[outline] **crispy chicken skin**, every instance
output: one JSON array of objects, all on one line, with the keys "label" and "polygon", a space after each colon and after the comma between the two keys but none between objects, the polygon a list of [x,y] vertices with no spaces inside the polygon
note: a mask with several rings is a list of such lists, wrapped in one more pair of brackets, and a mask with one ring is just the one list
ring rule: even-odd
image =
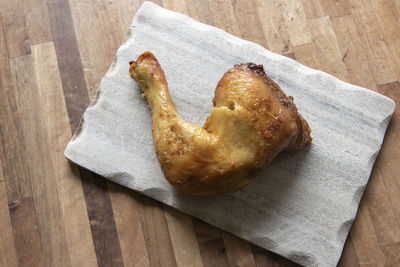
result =
[{"label": "crispy chicken skin", "polygon": [[163,172],[166,178],[174,188],[185,194],[207,196],[227,194],[237,191],[250,183],[261,168],[270,162],[281,150],[292,151],[299,151],[306,145],[311,143],[310,130],[308,124],[298,112],[292,97],[287,97],[275,82],[270,79],[264,71],[262,66],[251,63],[236,65],[225,73],[216,88],[213,100],[214,107],[203,128],[181,119],[169,94],[168,87],[165,75],[154,55],[149,52],[145,52],[135,61],[130,62],[130,75],[138,84],[146,97],[152,113],[152,132],[156,153]]}]

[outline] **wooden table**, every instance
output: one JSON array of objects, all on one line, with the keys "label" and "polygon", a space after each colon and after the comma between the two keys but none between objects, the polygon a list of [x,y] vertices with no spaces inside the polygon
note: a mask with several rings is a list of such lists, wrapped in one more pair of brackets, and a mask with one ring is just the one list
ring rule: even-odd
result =
[{"label": "wooden table", "polygon": [[[86,106],[94,96],[101,79],[111,63],[115,52],[122,42],[131,20],[141,3],[133,0],[0,0],[0,145],[0,266],[175,266],[295,266],[291,262],[145,197],[105,180],[90,172],[70,164],[63,156],[63,151],[77,125]],[[330,73],[344,80],[385,94],[400,103],[400,0],[291,0],[273,1],[251,0],[185,1],[159,0],[158,4],[188,15],[202,22],[217,26],[235,35],[255,42],[275,52],[291,57],[304,64]],[[400,266],[400,113],[396,109],[357,216],[344,250],[339,266]]]}]

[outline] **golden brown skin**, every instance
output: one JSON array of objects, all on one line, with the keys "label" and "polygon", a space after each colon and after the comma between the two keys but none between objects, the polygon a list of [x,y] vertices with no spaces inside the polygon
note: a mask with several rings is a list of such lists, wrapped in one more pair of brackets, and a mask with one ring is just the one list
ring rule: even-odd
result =
[{"label": "golden brown skin", "polygon": [[130,76],[138,82],[148,101],[152,114],[152,132],[157,156],[163,172],[168,181],[179,191],[191,195],[220,195],[234,192],[248,185],[254,178],[257,171],[270,162],[281,150],[298,151],[311,142],[310,131],[308,124],[298,112],[292,97],[287,97],[275,82],[270,79],[265,73],[262,66],[251,63],[236,65],[225,73],[216,88],[213,101],[214,107],[203,128],[182,120],[178,114],[169,94],[167,82],[163,71],[154,55],[149,52],[145,52],[134,62],[130,62]]}]

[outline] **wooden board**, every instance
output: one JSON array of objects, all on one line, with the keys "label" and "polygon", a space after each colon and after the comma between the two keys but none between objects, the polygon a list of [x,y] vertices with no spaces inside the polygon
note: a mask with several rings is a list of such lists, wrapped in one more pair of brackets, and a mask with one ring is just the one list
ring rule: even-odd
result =
[{"label": "wooden board", "polygon": [[[0,0],[0,239],[0,265],[9,266],[277,266],[296,266],[291,262],[152,200],[103,179],[94,174],[70,164],[62,155],[64,148],[76,127],[89,100],[94,98],[97,86],[111,63],[116,50],[123,41],[131,20],[142,1],[134,0],[56,0],[12,1]],[[279,1],[243,0],[158,0],[157,4],[188,15],[202,22],[217,26],[239,37],[256,42],[272,51],[289,56],[306,65],[325,71],[354,84],[363,86],[389,96],[400,104],[400,4],[395,0],[285,0]],[[400,117],[400,112],[396,109],[357,216],[344,250],[339,266],[400,266],[400,261]]]}]

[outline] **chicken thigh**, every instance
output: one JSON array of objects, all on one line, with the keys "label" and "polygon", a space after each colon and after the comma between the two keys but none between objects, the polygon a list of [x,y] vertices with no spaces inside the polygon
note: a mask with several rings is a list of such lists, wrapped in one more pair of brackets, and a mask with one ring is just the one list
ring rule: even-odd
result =
[{"label": "chicken thigh", "polygon": [[307,122],[298,112],[292,97],[287,97],[275,82],[271,80],[263,70],[263,66],[250,63],[236,65],[225,73],[217,85],[213,101],[214,107],[203,128],[183,120],[179,115],[170,96],[165,75],[158,61],[152,53],[146,51],[135,61],[130,62],[130,75],[138,84],[146,97],[152,113],[152,131],[156,154],[165,177],[174,188],[183,193],[193,195],[209,196],[226,194],[234,192],[246,186],[253,180],[260,169],[267,164],[281,151],[299,151],[306,145],[311,143],[310,129]]}]

